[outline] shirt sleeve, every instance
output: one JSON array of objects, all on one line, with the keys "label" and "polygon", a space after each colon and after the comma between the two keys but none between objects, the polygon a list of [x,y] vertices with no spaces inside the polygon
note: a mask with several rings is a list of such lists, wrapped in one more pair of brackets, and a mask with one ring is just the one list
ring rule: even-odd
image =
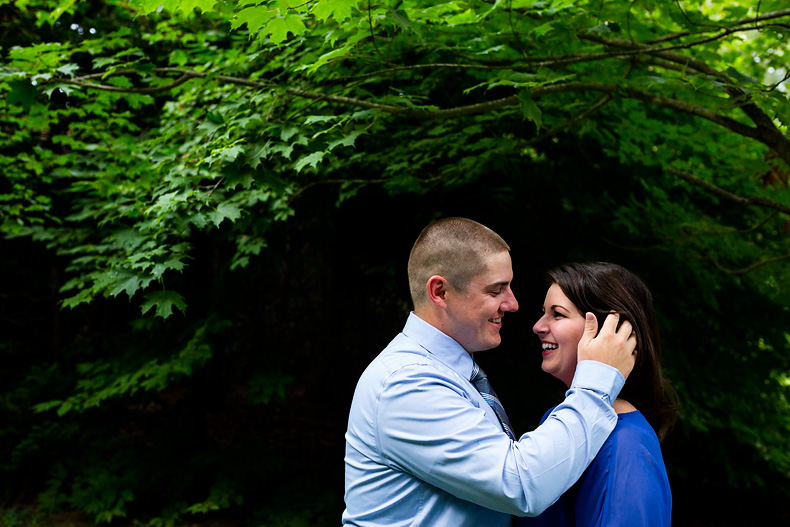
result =
[{"label": "shirt sleeve", "polygon": [[578,367],[575,379],[562,404],[558,405],[541,426],[514,442],[495,424],[485,416],[487,411],[466,393],[468,388],[437,369],[410,365],[391,375],[381,393],[376,416],[376,441],[379,453],[394,469],[405,471],[457,497],[500,512],[519,515],[536,515],[548,507],[579,478],[615,426],[617,416],[610,406],[625,381],[615,368],[591,361],[583,361]]}]

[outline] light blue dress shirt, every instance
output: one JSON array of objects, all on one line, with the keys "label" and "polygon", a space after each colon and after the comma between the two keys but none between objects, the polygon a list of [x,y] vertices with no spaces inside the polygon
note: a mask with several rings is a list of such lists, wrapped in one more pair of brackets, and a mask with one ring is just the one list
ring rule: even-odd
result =
[{"label": "light blue dress shirt", "polygon": [[547,508],[580,477],[617,423],[617,417],[611,405],[625,382],[617,369],[594,361],[582,361],[565,399],[538,429],[512,441],[503,431],[496,415],[470,382],[474,359],[459,343],[411,313],[403,330],[363,372],[353,397],[346,436],[344,526],[508,527],[513,515],[537,515]]}]

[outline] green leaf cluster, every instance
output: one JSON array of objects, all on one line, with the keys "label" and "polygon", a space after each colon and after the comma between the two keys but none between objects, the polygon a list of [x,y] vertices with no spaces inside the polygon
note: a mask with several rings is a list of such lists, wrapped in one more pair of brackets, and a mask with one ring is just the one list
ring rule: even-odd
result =
[{"label": "green leaf cluster", "polygon": [[[107,309],[124,324],[103,338],[75,329],[66,352],[29,359],[2,397],[9,419],[20,425],[5,435],[11,455],[5,471],[19,473],[46,447],[64,453],[85,428],[87,444],[105,457],[67,456],[42,462],[48,479],[40,499],[51,507],[77,507],[108,523],[152,498],[150,516],[164,521],[241,506],[257,472],[276,469],[253,463],[235,477],[233,470],[255,448],[234,434],[229,440],[209,424],[203,432],[178,411],[206,403],[197,394],[219,378],[248,416],[287,402],[298,375],[259,363],[249,348],[260,345],[266,360],[279,357],[272,335],[290,331],[284,316],[313,310],[295,289],[282,287],[295,265],[324,266],[310,251],[341,252],[330,239],[301,237],[313,225],[330,228],[364,203],[406,203],[387,223],[417,221],[468,210],[489,218],[515,218],[520,233],[571,237],[556,257],[622,259],[643,270],[677,298],[659,298],[667,340],[704,353],[667,352],[667,368],[684,405],[680,433],[689,441],[713,441],[714,460],[738,486],[790,479],[787,309],[790,297],[790,164],[787,9],[781,0],[754,3],[737,0],[689,5],[671,0],[529,0],[442,2],[421,1],[171,0],[100,1],[30,0],[0,4],[0,113],[0,228],[6,244],[32,244],[54,259],[52,293],[75,327],[103,328],[95,312]],[[181,487],[172,472],[179,448],[190,452],[189,476],[217,474],[204,489]],[[364,267],[378,284],[394,277],[392,254]],[[159,418],[215,442],[188,449]],[[367,250],[377,235],[374,209],[356,220]],[[162,485],[153,487],[173,498],[164,504],[144,492],[145,470],[152,468]],[[248,308],[229,298],[261,285],[273,289]],[[751,476],[727,452],[742,448],[743,458],[770,467]],[[767,320],[754,326],[755,314],[728,324],[718,319],[733,316],[732,300]],[[118,421],[99,425],[94,418],[118,414]],[[22,357],[11,338],[2,351]],[[314,289],[331,295],[328,284],[311,283]],[[710,379],[697,383],[698,371],[711,371]],[[238,377],[227,381],[218,362]],[[259,323],[261,334],[240,334]],[[352,267],[359,255],[342,253]],[[217,443],[227,448],[212,458]]]}]

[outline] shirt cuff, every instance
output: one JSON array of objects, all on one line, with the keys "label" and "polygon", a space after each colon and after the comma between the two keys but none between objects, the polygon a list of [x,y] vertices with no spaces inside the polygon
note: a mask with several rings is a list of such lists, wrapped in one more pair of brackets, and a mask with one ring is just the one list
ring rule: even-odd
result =
[{"label": "shirt cuff", "polygon": [[625,382],[625,378],[617,368],[597,361],[589,360],[585,360],[578,363],[574,377],[572,382],[571,389],[590,389],[608,395],[610,404],[616,399],[622,388]]}]

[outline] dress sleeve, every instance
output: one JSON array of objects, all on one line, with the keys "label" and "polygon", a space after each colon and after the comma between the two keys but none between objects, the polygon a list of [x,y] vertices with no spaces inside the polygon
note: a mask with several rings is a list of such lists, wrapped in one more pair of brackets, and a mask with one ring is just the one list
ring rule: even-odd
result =
[{"label": "dress sleeve", "polygon": [[376,439],[380,456],[394,469],[407,472],[457,497],[500,512],[522,516],[539,514],[549,506],[579,478],[613,428],[616,420],[610,401],[623,384],[610,370],[591,366],[586,374],[574,382],[565,399],[535,431],[525,434],[517,441],[512,441],[485,415],[490,409],[478,405],[464,394],[464,388],[438,371],[429,372],[422,368],[404,368],[391,377],[382,391],[375,420],[377,424]]},{"label": "dress sleeve", "polygon": [[657,437],[642,416],[625,415],[626,420],[621,417],[616,429],[588,470],[578,487],[575,499],[575,513],[576,527],[669,527],[671,514],[671,492]]}]

